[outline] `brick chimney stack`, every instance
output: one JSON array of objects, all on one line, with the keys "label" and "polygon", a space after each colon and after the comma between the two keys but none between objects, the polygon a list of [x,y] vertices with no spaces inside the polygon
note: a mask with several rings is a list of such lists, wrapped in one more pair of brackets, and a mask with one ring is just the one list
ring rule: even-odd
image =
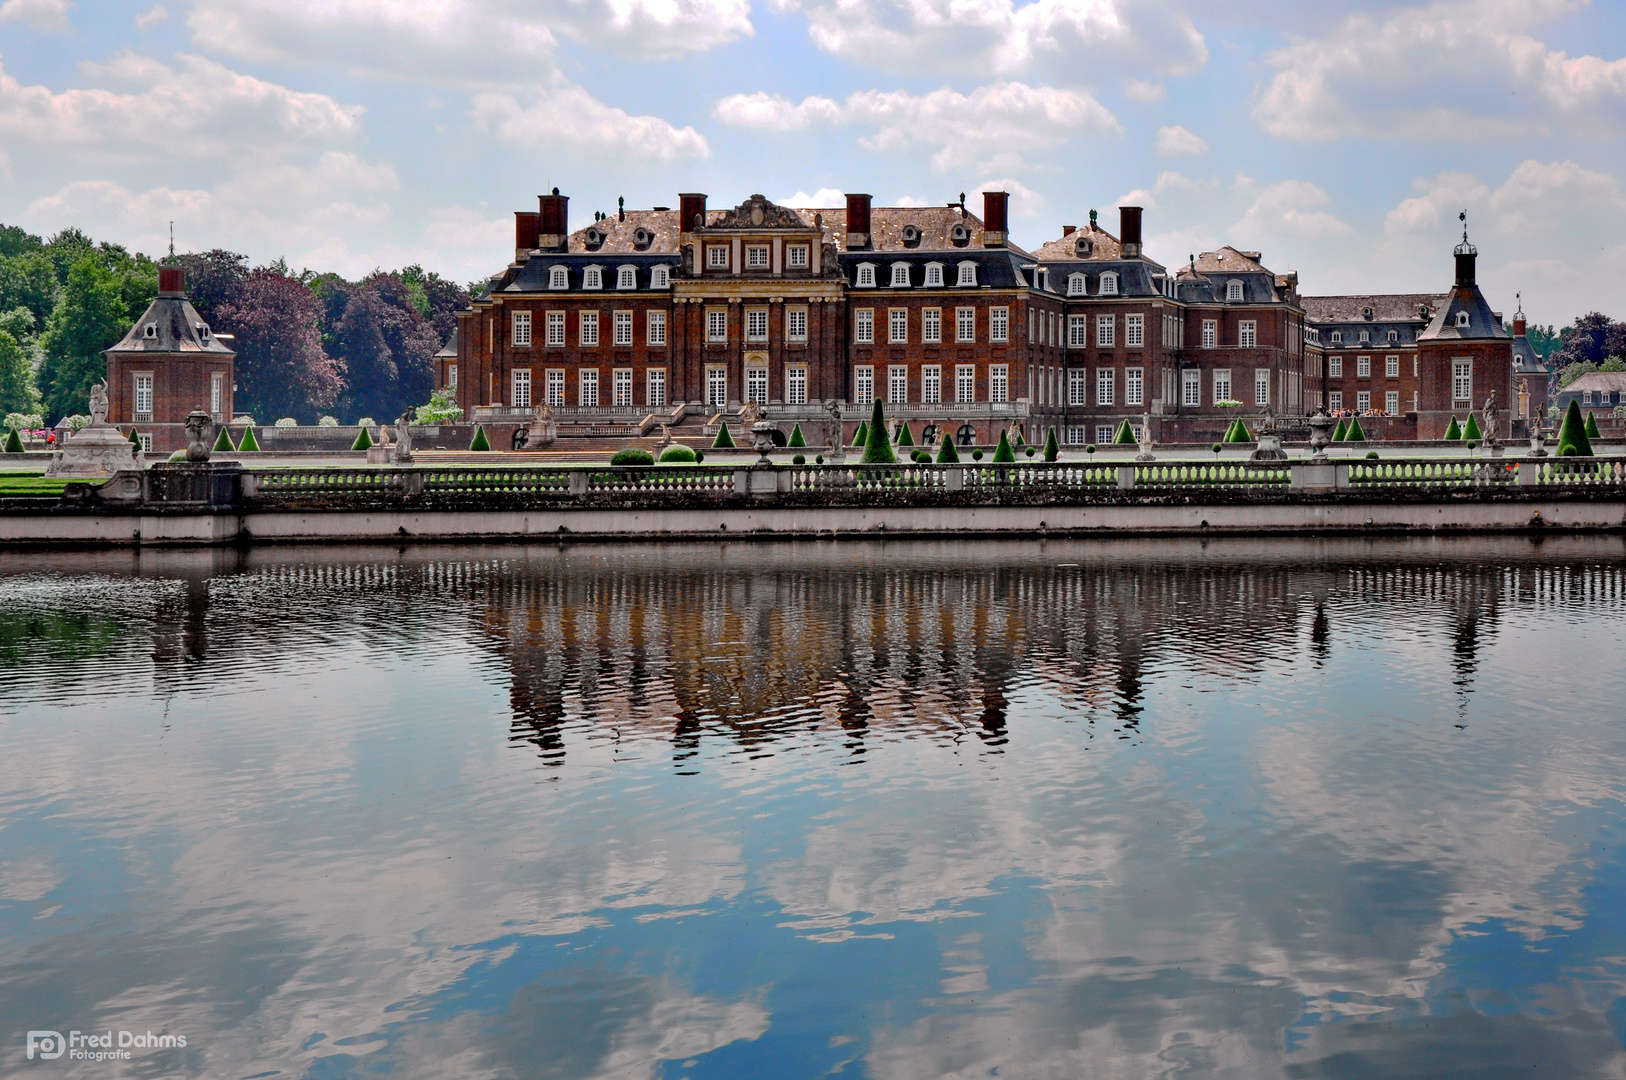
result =
[{"label": "brick chimney stack", "polygon": [[159,267],[159,296],[184,297],[185,293],[185,270],[180,267]]},{"label": "brick chimney stack", "polygon": [[984,207],[983,219],[984,233],[984,247],[1005,247],[1008,235],[1008,193],[1001,191],[996,192],[986,191],[983,193]]},{"label": "brick chimney stack", "polygon": [[683,233],[691,232],[698,225],[703,226],[706,220],[707,208],[707,196],[702,193],[679,193],[679,230]]},{"label": "brick chimney stack", "polygon": [[1077,225],[1063,225],[1063,237],[1072,236],[1077,230]]},{"label": "brick chimney stack", "polygon": [[845,246],[847,250],[861,250],[869,247],[871,238],[871,196],[867,194],[847,194],[846,199],[846,241]]},{"label": "brick chimney stack", "polygon": [[1120,240],[1122,255],[1127,258],[1138,257],[1142,255],[1142,220],[1143,208],[1136,206],[1120,206]]},{"label": "brick chimney stack", "polygon": [[551,194],[539,196],[539,221],[537,246],[543,250],[562,251],[567,248],[569,231],[568,224],[568,197],[560,194],[556,186]]},{"label": "brick chimney stack", "polygon": [[529,252],[538,247],[540,234],[541,214],[537,212],[515,211],[515,240],[516,262],[522,262]]}]

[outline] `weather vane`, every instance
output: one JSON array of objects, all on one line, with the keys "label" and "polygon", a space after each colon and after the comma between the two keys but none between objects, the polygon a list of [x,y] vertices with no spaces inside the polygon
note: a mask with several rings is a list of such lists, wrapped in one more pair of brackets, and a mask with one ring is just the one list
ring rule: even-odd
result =
[{"label": "weather vane", "polygon": [[1459,219],[1463,224],[1463,241],[1466,245],[1468,241],[1468,232],[1466,222],[1466,211],[1465,209],[1459,213]]},{"label": "weather vane", "polygon": [[172,219],[169,223],[169,257],[173,258],[175,254],[173,230],[174,223]]}]

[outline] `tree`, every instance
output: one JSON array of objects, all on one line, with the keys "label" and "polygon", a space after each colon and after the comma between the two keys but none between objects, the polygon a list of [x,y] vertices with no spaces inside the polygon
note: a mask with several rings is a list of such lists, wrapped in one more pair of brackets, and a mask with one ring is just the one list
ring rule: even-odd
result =
[{"label": "tree", "polygon": [[1470,412],[1462,429],[1462,439],[1477,442],[1482,441],[1482,434],[1474,414]]},{"label": "tree", "polygon": [[1059,457],[1059,446],[1056,428],[1053,426],[1048,429],[1043,449],[1043,459],[1047,462],[1056,462]]},{"label": "tree", "polygon": [[237,394],[234,401],[238,410],[260,415],[311,417],[337,400],[343,385],[343,367],[322,350],[319,322],[323,308],[313,293],[300,282],[264,267],[248,277],[233,299],[221,304],[214,313],[215,329],[235,334]]},{"label": "tree", "polygon": [[1552,366],[1560,375],[1573,364],[1585,362],[1601,365],[1608,357],[1626,354],[1626,324],[1616,322],[1599,312],[1592,312],[1577,319],[1572,327],[1564,328],[1561,346],[1552,358]]},{"label": "tree", "polygon": [[1136,443],[1134,432],[1127,419],[1121,421],[1113,440],[1114,444],[1119,444],[1132,445]]},{"label": "tree", "polygon": [[872,414],[868,426],[868,434],[862,459],[864,464],[897,464],[897,457],[887,436],[887,429],[881,401],[877,398],[873,404]]},{"label": "tree", "polygon": [[456,389],[449,387],[443,387],[432,393],[427,405],[417,407],[414,422],[420,425],[436,425],[454,422],[462,417],[463,411],[456,403]]},{"label": "tree", "polygon": [[901,446],[914,446],[915,444],[911,431],[907,422],[900,422],[897,434],[896,445]]},{"label": "tree", "polygon": [[1589,410],[1586,415],[1585,432],[1589,440],[1592,439],[1599,439],[1602,437],[1597,424],[1595,412]]},{"label": "tree", "polygon": [[713,449],[729,448],[733,448],[736,446],[726,421],[721,422],[713,444]]},{"label": "tree", "polygon": [[34,372],[27,351],[14,335],[0,328],[0,414],[32,411],[36,403],[36,392],[34,382]]},{"label": "tree", "polygon": [[51,419],[85,410],[91,385],[105,377],[106,365],[102,352],[117,342],[134,322],[127,317],[118,279],[92,254],[83,256],[71,266],[59,301],[42,333],[43,361],[39,376],[45,406]]},{"label": "tree", "polygon": [[61,287],[51,260],[43,251],[37,250],[0,257],[0,311],[23,307],[33,315],[33,326],[44,326],[56,304]]},{"label": "tree", "polygon": [[1344,435],[1344,441],[1348,442],[1361,441],[1366,441],[1366,436],[1357,416],[1350,418],[1350,424]]},{"label": "tree", "polygon": [[232,441],[227,424],[222,424],[213,447],[213,451],[226,452],[234,452],[236,448]]},{"label": "tree", "polygon": [[356,451],[361,451],[369,449],[373,444],[366,426],[362,426],[359,431],[352,445],[351,450]]},{"label": "tree", "polygon": [[253,426],[245,427],[243,435],[238,444],[237,448],[239,452],[256,452],[260,451],[260,447],[255,436]]},{"label": "tree", "polygon": [[420,307],[424,301],[423,292],[393,274],[376,273],[355,286],[336,278],[319,279],[318,296],[325,299],[328,312],[327,352],[344,362],[348,384],[339,401],[340,411],[352,415],[398,416],[410,406],[427,398],[434,384],[433,356],[443,342]]},{"label": "tree", "polygon": [[[247,259],[244,255],[222,249],[214,249],[203,253],[176,256],[173,264],[181,267],[186,273],[186,291],[189,300],[207,322],[213,325],[220,321],[220,308],[240,303],[241,296],[251,277]],[[286,277],[276,266],[262,269]]]},{"label": "tree", "polygon": [[787,441],[787,447],[805,447],[806,443],[801,429],[799,423],[793,425],[793,429]]},{"label": "tree", "polygon": [[1014,453],[1010,444],[1007,430],[1002,429],[992,460],[996,464],[1007,464],[1015,462]]},{"label": "tree", "polygon": [[960,463],[960,458],[954,440],[951,435],[945,434],[941,441],[937,462],[945,464]]},{"label": "tree", "polygon": [[1576,400],[1572,398],[1568,406],[1558,436],[1559,456],[1594,456],[1580,408]]},{"label": "tree", "polygon": [[853,446],[863,446],[867,444],[868,438],[868,426],[866,421],[860,421],[852,443]]},{"label": "tree", "polygon": [[1452,415],[1444,435],[1444,439],[1448,441],[1458,441],[1463,438],[1462,431],[1455,416]]},{"label": "tree", "polygon": [[492,449],[482,426],[477,426],[475,434],[471,442],[470,451],[487,452]]}]

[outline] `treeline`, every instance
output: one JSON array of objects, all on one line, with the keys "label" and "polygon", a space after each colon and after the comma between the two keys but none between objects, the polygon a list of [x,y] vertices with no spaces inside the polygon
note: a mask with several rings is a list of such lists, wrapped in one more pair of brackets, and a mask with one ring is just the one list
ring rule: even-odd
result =
[{"label": "treeline", "polygon": [[1595,371],[1626,371],[1626,323],[1614,321],[1601,313],[1593,312],[1579,318],[1574,325],[1563,329],[1557,346],[1552,353],[1549,362],[1560,387],[1567,385],[1584,374]]},{"label": "treeline", "polygon": [[[244,255],[218,249],[162,261],[186,268],[189,299],[216,333],[233,335],[236,353],[236,412],[266,424],[287,416],[308,424],[329,413],[349,422],[365,416],[386,420],[428,400],[433,386],[433,357],[455,328],[455,310],[470,298],[466,288],[415,265],[350,281],[337,274],[291,270],[283,260],[252,268]],[[40,414],[48,422],[87,411],[89,388],[106,374],[103,351],[121,339],[156,295],[158,261],[115,244],[97,243],[78,229],[67,229],[46,240],[13,226],[0,226],[0,413]]]}]

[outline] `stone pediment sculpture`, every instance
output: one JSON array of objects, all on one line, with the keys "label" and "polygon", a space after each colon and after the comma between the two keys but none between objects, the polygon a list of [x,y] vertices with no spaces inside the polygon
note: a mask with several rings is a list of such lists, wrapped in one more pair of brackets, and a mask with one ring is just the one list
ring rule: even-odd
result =
[{"label": "stone pediment sculpture", "polygon": [[736,208],[725,212],[721,219],[706,228],[718,230],[769,229],[794,229],[800,231],[808,231],[810,226],[794,211],[774,203],[761,194],[753,194]]},{"label": "stone pediment sculpture", "polygon": [[739,417],[742,425],[749,428],[763,418],[763,408],[757,402],[747,402],[740,410]]}]

